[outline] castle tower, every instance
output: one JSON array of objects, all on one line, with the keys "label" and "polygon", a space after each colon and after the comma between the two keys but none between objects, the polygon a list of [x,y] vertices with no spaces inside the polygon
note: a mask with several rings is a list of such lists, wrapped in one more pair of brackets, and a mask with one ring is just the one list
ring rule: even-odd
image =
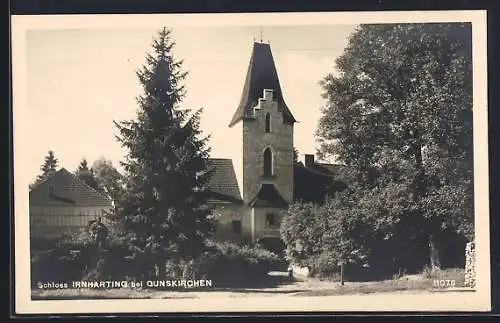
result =
[{"label": "castle tower", "polygon": [[249,224],[254,238],[279,235],[279,211],[287,207],[293,198],[293,126],[296,121],[284,100],[270,45],[262,42],[254,42],[240,103],[234,114],[229,126],[234,136],[231,141],[236,140],[239,146],[234,160],[235,168],[243,200],[248,209],[250,215]]}]

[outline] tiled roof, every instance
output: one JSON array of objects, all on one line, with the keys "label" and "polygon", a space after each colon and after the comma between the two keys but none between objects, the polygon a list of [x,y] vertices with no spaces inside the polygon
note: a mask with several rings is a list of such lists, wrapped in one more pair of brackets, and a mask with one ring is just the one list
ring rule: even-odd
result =
[{"label": "tiled roof", "polygon": [[213,203],[220,202],[241,202],[241,196],[232,161],[231,159],[213,158],[209,158],[207,168],[214,171],[208,184],[210,193],[209,201]]},{"label": "tiled roof", "polygon": [[287,207],[288,203],[284,200],[277,190],[273,184],[262,184],[258,192],[254,197],[249,203],[250,206],[257,207],[261,206],[268,207]]},{"label": "tiled roof", "polygon": [[339,164],[335,164],[321,163],[315,162],[311,169],[322,173],[326,175],[335,177],[338,180],[342,181],[347,182],[351,181],[355,173],[355,168],[345,165]]},{"label": "tiled roof", "polygon": [[33,188],[32,189],[29,194],[29,200],[30,206],[100,206],[104,207],[111,206],[111,200],[81,181],[73,174],[64,168],[62,168],[50,177]]},{"label": "tiled roof", "polygon": [[329,169],[319,169],[307,167],[301,164],[296,164],[294,167],[294,200],[300,200],[306,202],[323,203],[327,195],[332,195],[337,191],[344,189],[347,186],[345,181],[339,180],[335,174],[327,170]]},{"label": "tiled roof", "polygon": [[262,96],[264,89],[273,89],[274,96],[278,103],[278,108],[283,114],[284,121],[290,123],[296,122],[296,121],[284,100],[277,72],[272,54],[271,49],[269,44],[255,42],[253,48],[242,93],[240,103],[231,121],[229,126],[236,124],[239,120],[247,118],[252,115],[252,108],[258,104],[258,99]]}]

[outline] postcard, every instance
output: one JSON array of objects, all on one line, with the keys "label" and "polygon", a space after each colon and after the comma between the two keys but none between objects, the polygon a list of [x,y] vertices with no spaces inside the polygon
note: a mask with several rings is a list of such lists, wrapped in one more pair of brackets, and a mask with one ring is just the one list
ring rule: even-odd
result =
[{"label": "postcard", "polygon": [[490,292],[487,61],[486,11],[351,12],[203,14],[12,16],[13,138],[14,142],[15,306],[18,314],[183,313],[288,313],[366,311],[490,311]]}]

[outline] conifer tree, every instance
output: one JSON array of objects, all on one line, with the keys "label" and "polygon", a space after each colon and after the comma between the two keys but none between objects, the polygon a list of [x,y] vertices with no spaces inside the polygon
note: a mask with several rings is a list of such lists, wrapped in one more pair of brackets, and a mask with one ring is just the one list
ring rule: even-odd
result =
[{"label": "conifer tree", "polygon": [[211,174],[205,170],[209,151],[207,145],[208,137],[201,137],[200,122],[201,109],[193,113],[188,109],[181,109],[180,105],[185,94],[185,88],[182,83],[188,73],[182,71],[182,61],[175,60],[173,56],[174,42],[171,38],[171,30],[164,28],[159,31],[152,44],[152,52],[146,55],[146,63],[136,72],[143,89],[143,94],[137,99],[139,107],[135,120],[114,122],[119,132],[117,139],[128,151],[123,165],[127,181],[126,186],[116,208],[116,216],[123,229],[129,235],[127,240],[132,250],[136,251],[135,256],[141,258],[137,262],[149,267],[143,269],[150,270],[154,266],[161,276],[166,260],[177,260],[191,259],[203,251],[207,240],[213,232],[214,224],[210,209],[205,202],[206,185]]},{"label": "conifer tree", "polygon": [[94,174],[93,170],[88,168],[88,163],[86,159],[87,158],[83,158],[79,165],[77,171],[76,169],[76,174],[79,179],[86,184],[92,188],[96,190],[100,189],[99,188],[99,185],[97,180]]},{"label": "conifer tree", "polygon": [[37,184],[42,182],[46,179],[51,176],[57,171],[58,165],[58,159],[56,159],[53,151],[49,149],[47,157],[46,155],[43,165],[41,167],[42,174],[39,175],[36,180],[32,187]]}]

